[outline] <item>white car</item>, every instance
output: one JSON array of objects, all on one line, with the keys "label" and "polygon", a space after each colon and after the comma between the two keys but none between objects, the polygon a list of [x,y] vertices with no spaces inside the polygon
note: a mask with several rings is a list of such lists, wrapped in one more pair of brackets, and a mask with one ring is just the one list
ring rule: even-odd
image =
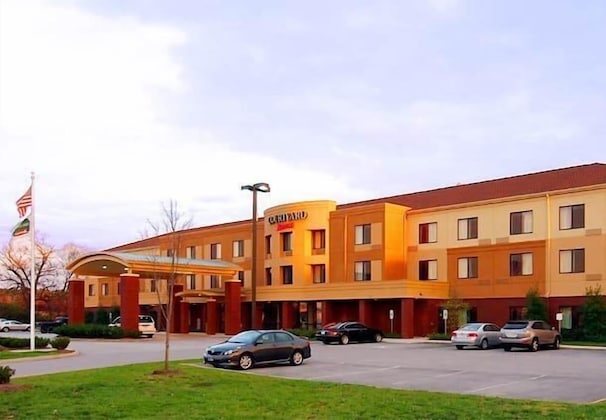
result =
[{"label": "white car", "polygon": [[[146,315],[139,315],[139,320],[138,327],[140,332],[142,336],[152,337],[157,331],[155,327],[155,322],[152,316]],[[113,327],[121,327],[120,317],[116,317],[108,326]]]},{"label": "white car", "polygon": [[4,332],[13,331],[30,331],[30,324],[26,324],[19,321],[13,320],[5,320],[1,322],[0,323],[0,331]]}]

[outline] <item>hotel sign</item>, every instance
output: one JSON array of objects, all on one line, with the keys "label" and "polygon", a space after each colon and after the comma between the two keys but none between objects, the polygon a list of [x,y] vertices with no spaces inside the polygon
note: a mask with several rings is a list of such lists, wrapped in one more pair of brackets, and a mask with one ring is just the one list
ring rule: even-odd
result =
[{"label": "hotel sign", "polygon": [[272,225],[278,223],[284,223],[293,222],[299,220],[303,220],[307,218],[308,214],[306,211],[295,211],[293,212],[289,212],[276,215],[269,216],[267,219],[268,223]]}]

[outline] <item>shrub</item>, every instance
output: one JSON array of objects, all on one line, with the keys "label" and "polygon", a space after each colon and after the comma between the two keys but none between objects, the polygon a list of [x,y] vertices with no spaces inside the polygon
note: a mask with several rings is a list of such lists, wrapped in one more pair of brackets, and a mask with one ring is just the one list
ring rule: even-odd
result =
[{"label": "shrub", "polygon": [[60,336],[51,340],[50,345],[54,348],[58,350],[62,350],[66,349],[70,342],[70,338],[68,337]]},{"label": "shrub", "polygon": [[400,333],[394,332],[387,332],[383,335],[387,338],[402,338]]},{"label": "shrub", "polygon": [[15,373],[15,369],[11,369],[10,366],[0,366],[0,384],[8,384],[10,381],[11,375],[12,377]]},{"label": "shrub", "polygon": [[427,337],[431,340],[441,340],[445,341],[450,340],[450,335],[442,333],[432,333]]},{"label": "shrub", "polygon": [[[0,346],[12,349],[25,349],[30,347],[30,338],[25,338],[4,337],[0,339]],[[35,348],[46,348],[50,342],[49,338],[35,337]]]},{"label": "shrub", "polygon": [[316,330],[312,329],[290,329],[289,332],[298,336],[305,337],[309,339],[315,338],[315,334]]},{"label": "shrub", "polygon": [[67,324],[56,328],[52,331],[61,336],[76,338],[100,338],[117,339],[126,337],[137,338],[141,336],[141,332],[137,330],[131,331],[125,330],[119,327],[110,327],[106,325],[96,324],[81,324],[71,325]]}]

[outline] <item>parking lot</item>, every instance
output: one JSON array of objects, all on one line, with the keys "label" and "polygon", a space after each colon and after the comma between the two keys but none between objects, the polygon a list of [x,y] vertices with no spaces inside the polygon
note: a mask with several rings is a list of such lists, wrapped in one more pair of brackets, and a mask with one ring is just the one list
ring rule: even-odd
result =
[{"label": "parking lot", "polygon": [[281,366],[263,367],[248,372],[279,377],[326,381],[341,383],[362,384],[390,388],[449,392],[462,394],[589,403],[606,399],[606,351],[566,349],[554,350],[542,350],[536,353],[519,350],[505,352],[500,349],[486,350],[457,350],[447,344],[428,343],[416,344],[402,344],[384,343],[376,344],[324,345],[315,343],[312,347],[313,356],[300,367]]}]

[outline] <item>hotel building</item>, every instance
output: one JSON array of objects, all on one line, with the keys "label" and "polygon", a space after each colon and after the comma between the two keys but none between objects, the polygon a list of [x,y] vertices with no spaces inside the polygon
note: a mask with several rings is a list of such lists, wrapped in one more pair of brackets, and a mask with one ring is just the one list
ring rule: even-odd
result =
[{"label": "hotel building", "polygon": [[[547,303],[550,323],[555,323],[555,313],[563,313],[562,328],[573,328],[588,287],[603,287],[606,276],[606,165],[596,163],[339,205],[333,201],[309,201],[290,203],[266,209],[257,224],[256,328],[314,328],[329,321],[354,320],[410,338],[444,330],[441,312],[446,300],[461,299],[469,308],[462,321],[482,321],[500,323],[525,316],[526,293],[534,287]],[[122,306],[134,321],[138,312],[153,314],[160,323],[159,299],[166,304],[166,281],[157,280],[157,272],[178,272],[172,331],[234,332],[251,327],[252,221],[248,220],[178,231],[179,244],[174,251],[170,244],[175,235],[161,235],[78,258],[71,266],[77,276],[70,284],[70,320],[82,319],[83,311]]]}]

